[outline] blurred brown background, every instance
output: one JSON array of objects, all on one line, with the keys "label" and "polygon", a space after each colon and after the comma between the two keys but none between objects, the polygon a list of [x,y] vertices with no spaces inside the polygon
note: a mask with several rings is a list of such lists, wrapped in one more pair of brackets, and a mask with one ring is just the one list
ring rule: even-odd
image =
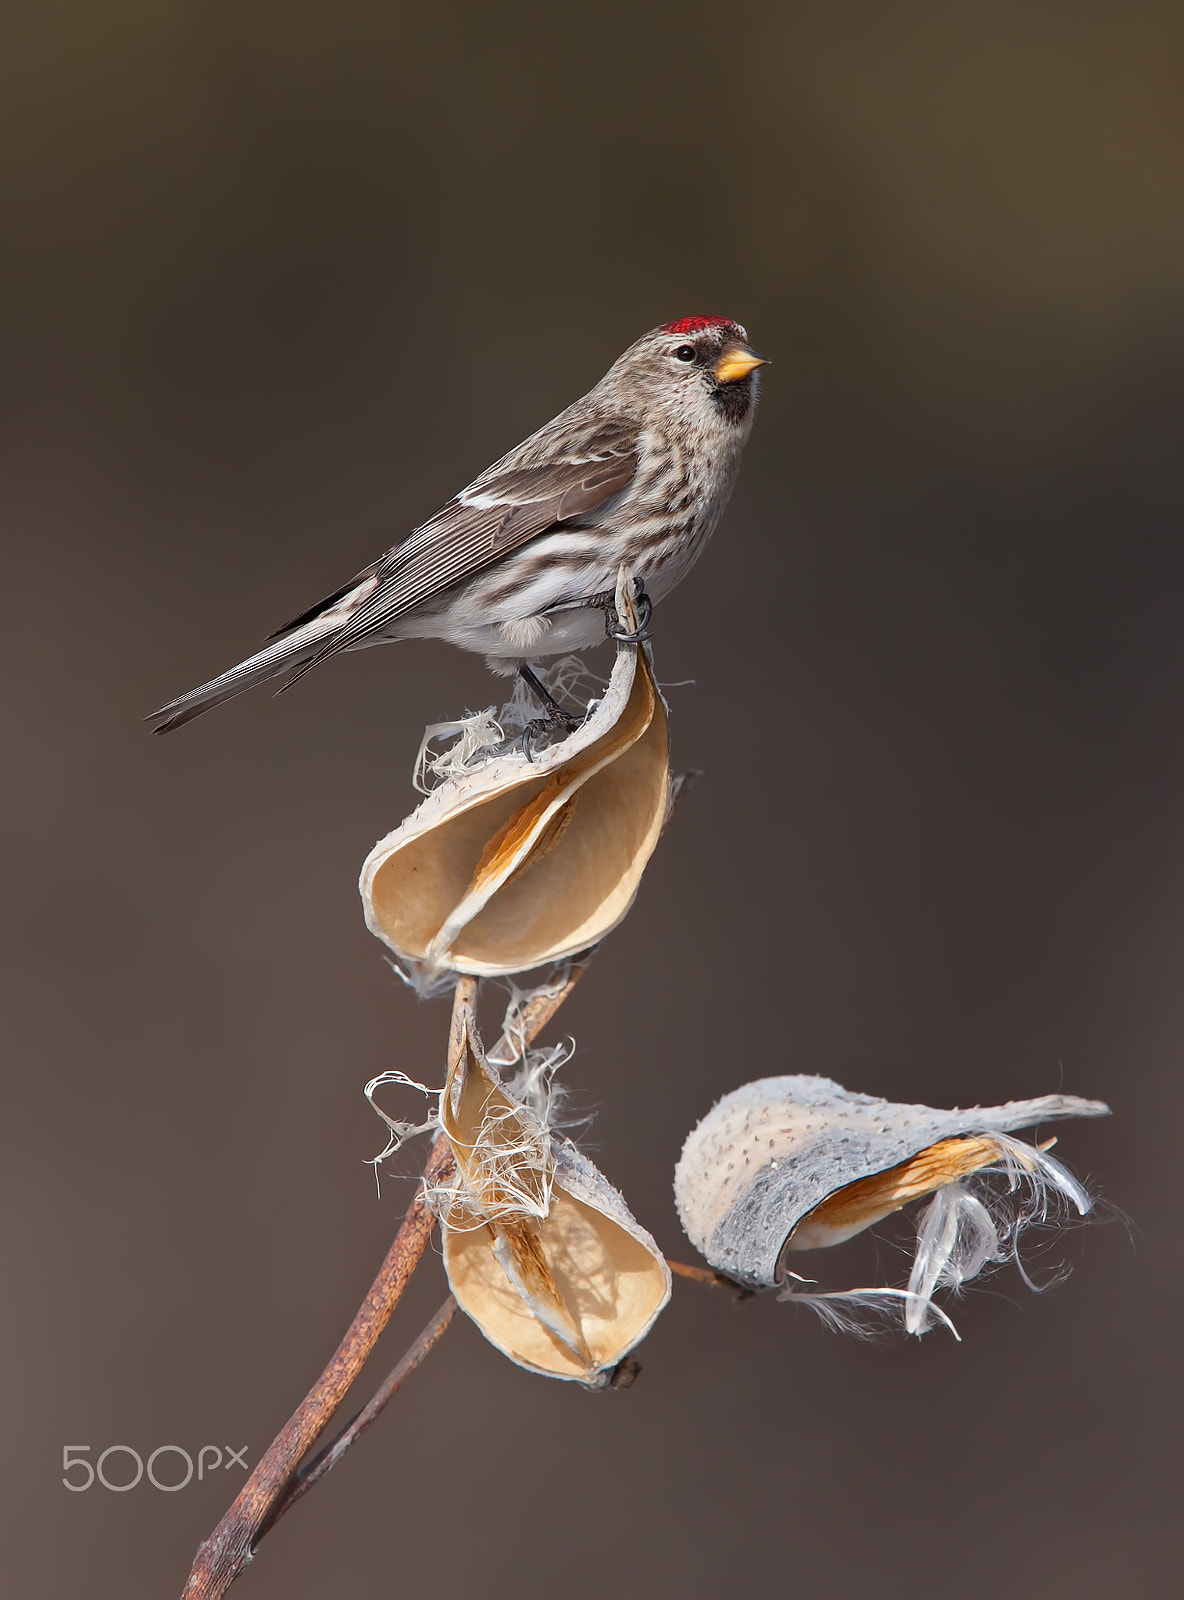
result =
[{"label": "blurred brown background", "polygon": [[[171,1596],[242,1475],[232,1469],[176,1494],[64,1490],[61,1445],[247,1444],[253,1464],[329,1353],[382,1255],[409,1189],[362,1164],[382,1142],[361,1085],[384,1067],[438,1081],[447,1009],[413,1002],[362,925],[354,878],[369,845],[410,808],[409,767],[424,723],[495,698],[479,660],[418,644],[338,660],[277,702],[259,692],[161,742],[139,724],[151,707],[245,655],[270,628],[340,582],[583,388],[645,327],[687,312],[729,312],[775,360],[733,507],[706,558],[657,619],[658,670],[672,689],[676,762],[706,770],[621,927],[561,1019],[580,1047],[566,1074],[599,1161],[668,1250],[686,1256],[669,1189],[681,1138],[721,1091],[768,1071],[822,1071],[856,1088],[947,1106],[1066,1090],[1109,1100],[1113,1119],[1061,1129],[1060,1153],[1127,1217],[1058,1242],[1074,1274],[1041,1300],[1006,1269],[954,1312],[965,1340],[842,1342],[792,1308],[681,1289],[644,1348],[636,1387],[600,1398],[523,1374],[459,1325],[352,1458],[269,1538],[242,1591],[292,1600],[342,1594],[711,1595],[734,1591],[1106,1597],[1177,1593],[1180,1059],[1184,1042],[1184,607],[1179,442],[1184,406],[1184,15],[1174,3],[502,4],[8,3],[0,20],[5,584],[6,1080],[3,1164],[6,1592],[41,1597]],[[903,1279],[903,1257],[862,1244],[818,1264],[830,1284]],[[374,1382],[444,1292],[433,1258],[380,1351]]]}]

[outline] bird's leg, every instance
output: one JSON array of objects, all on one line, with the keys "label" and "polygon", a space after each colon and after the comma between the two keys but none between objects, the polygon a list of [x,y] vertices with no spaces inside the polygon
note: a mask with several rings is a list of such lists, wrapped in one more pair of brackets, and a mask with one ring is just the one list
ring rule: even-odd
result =
[{"label": "bird's leg", "polygon": [[536,719],[527,724],[522,733],[522,749],[528,760],[533,760],[532,746],[535,739],[544,734],[550,734],[561,728],[564,736],[569,735],[581,726],[583,718],[561,705],[551,694],[529,665],[523,663],[518,670],[518,674],[532,694],[544,708],[547,714],[544,718]]},{"label": "bird's leg", "polygon": [[632,632],[623,628],[615,603],[615,598],[610,596],[604,605],[606,636],[616,642],[639,643],[646,641],[650,636],[647,630],[652,616],[653,607],[644,586],[644,580],[640,577],[633,579],[635,604],[638,616],[637,630]]},{"label": "bird's leg", "polygon": [[568,710],[555,699],[530,666],[524,663],[518,670],[518,674],[531,692],[547,711],[552,722],[564,725],[569,733],[581,725],[583,717]]}]

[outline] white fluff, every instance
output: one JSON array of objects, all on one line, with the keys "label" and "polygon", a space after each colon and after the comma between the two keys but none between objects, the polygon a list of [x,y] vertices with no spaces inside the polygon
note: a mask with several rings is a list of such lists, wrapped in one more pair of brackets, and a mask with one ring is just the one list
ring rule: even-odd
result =
[{"label": "white fluff", "polygon": [[414,1089],[438,1102],[441,1091],[431,1089],[399,1071],[385,1071],[372,1079],[365,1085],[364,1094],[371,1108],[387,1127],[388,1133],[387,1144],[379,1154],[366,1162],[373,1168],[379,1195],[381,1191],[379,1168],[383,1162],[396,1154],[409,1139],[422,1133],[435,1130],[438,1126],[438,1117],[434,1109],[421,1124],[392,1118],[374,1101],[373,1094],[377,1087],[389,1082]]},{"label": "white fluff", "polygon": [[[503,1021],[502,1038],[510,1044],[510,1053],[492,1054],[486,1059],[507,1095],[528,1114],[522,1121],[529,1133],[513,1143],[499,1142],[498,1128],[514,1115],[508,1108],[491,1108],[478,1138],[471,1187],[503,1183],[507,1163],[521,1171],[544,1174],[543,1185],[549,1205],[551,1167],[550,1130],[575,1128],[591,1119],[563,1115],[566,1091],[554,1081],[558,1071],[576,1052],[572,1038],[538,1050],[527,1046],[524,1019],[527,1008],[541,997],[553,998],[568,983],[572,962],[558,962],[545,980],[527,989],[508,979],[509,999]],[[428,1087],[395,1069],[378,1074],[364,1086],[365,1099],[388,1130],[387,1144],[370,1160],[380,1192],[380,1167],[411,1138],[440,1128],[439,1102],[442,1091]],[[373,1099],[375,1090],[386,1083],[414,1089],[436,1103],[421,1123],[392,1117]],[[429,1202],[452,1204],[465,1201],[465,1186],[455,1186],[429,1194]],[[415,982],[393,961],[394,970],[413,987]],[[513,1213],[519,1202],[516,1198],[507,1201],[508,1210]],[[506,1080],[504,1069],[517,1066],[517,1072]]]},{"label": "white fluff", "polygon": [[939,1189],[919,1217],[917,1242],[904,1316],[906,1331],[919,1336],[927,1330],[933,1312],[932,1297],[938,1286],[958,1288],[977,1275],[988,1262],[1004,1259],[999,1236],[989,1210],[967,1190],[965,1180],[958,1180]]},{"label": "white fluff", "polygon": [[[550,1207],[554,1170],[549,1128],[528,1103],[510,1105],[489,1103],[469,1154],[467,1176],[458,1170],[455,1181],[426,1191],[427,1202],[434,1210],[445,1213],[452,1228],[480,1227],[488,1222],[547,1216]],[[367,1082],[364,1093],[369,1104],[389,1130],[385,1148],[367,1163],[374,1168],[377,1185],[381,1163],[396,1154],[410,1138],[439,1129],[441,1090],[433,1090],[398,1071],[386,1071]],[[435,1101],[435,1107],[421,1124],[390,1117],[373,1099],[375,1089],[388,1082],[415,1089]]]},{"label": "white fluff", "polygon": [[[573,963],[571,959],[563,959],[549,968],[546,977],[527,988],[519,984],[513,976],[501,980],[508,992],[508,1000],[502,1023],[502,1036],[496,1049],[487,1056],[487,1063],[497,1069],[504,1078],[504,1069],[522,1061],[527,1049],[525,1019],[530,1008],[541,999],[553,999],[563,990],[570,978]],[[503,1045],[508,1043],[511,1051],[507,1054]]]},{"label": "white fluff", "polygon": [[[487,1057],[487,1064],[500,1074],[503,1088],[514,1100],[528,1109],[548,1128],[568,1131],[589,1124],[591,1117],[570,1115],[566,1109],[567,1089],[556,1081],[556,1075],[575,1055],[575,1040],[569,1037],[552,1046],[535,1048],[527,1046],[524,1019],[528,1007],[541,997],[552,998],[564,988],[570,977],[572,961],[566,960],[555,965],[545,980],[525,990],[511,978],[504,980],[509,991],[509,998],[502,1024],[502,1040],[510,1046],[508,1053],[502,1046]],[[512,1077],[506,1078],[506,1070],[517,1068]]]},{"label": "white fluff", "polygon": [[[494,713],[494,707],[468,714],[459,719],[432,724],[426,728],[415,761],[412,781],[416,790],[426,795],[446,781],[471,771],[487,755],[504,746],[506,736]],[[451,738],[452,742],[441,750],[432,749],[436,740]]]},{"label": "white fluff", "polygon": [[998,1162],[938,1189],[920,1213],[912,1268],[907,1289],[860,1289],[834,1294],[802,1293],[788,1283],[781,1297],[808,1304],[834,1328],[848,1332],[866,1332],[853,1312],[871,1311],[883,1314],[894,1308],[888,1302],[897,1299],[907,1333],[920,1336],[939,1321],[958,1337],[950,1318],[932,1300],[938,1289],[960,1290],[991,1264],[1014,1260],[1028,1288],[1037,1289],[1020,1261],[1019,1239],[1028,1226],[1059,1223],[1059,1213],[1070,1207],[1083,1217],[1092,1209],[1092,1200],[1083,1185],[1043,1150],[1004,1134],[993,1134],[1001,1150]]},{"label": "white fluff", "polygon": [[555,1081],[555,1075],[575,1054],[574,1040],[570,1037],[550,1047],[527,1050],[514,1077],[504,1084],[506,1091],[516,1101],[528,1109],[543,1123],[552,1129],[569,1128],[584,1119],[574,1119],[564,1114],[563,1107],[567,1097],[567,1089]]},{"label": "white fluff", "polygon": [[412,990],[420,1000],[430,1000],[453,994],[457,977],[451,970],[433,971],[424,964],[410,961],[402,962],[397,957],[386,956],[387,964],[403,984]]},{"label": "white fluff", "polygon": [[[509,700],[496,712],[494,706],[426,726],[416,757],[412,777],[414,789],[428,795],[443,783],[476,770],[485,761],[516,746],[529,723],[545,719],[545,712],[521,677],[515,679]],[[537,676],[557,701],[577,711],[590,711],[604,693],[604,680],[589,672],[580,656],[568,655],[535,669]]]},{"label": "white fluff", "polygon": [[490,1102],[468,1154],[468,1174],[462,1172],[458,1161],[455,1182],[427,1191],[427,1203],[446,1219],[453,1231],[465,1231],[500,1222],[517,1222],[529,1218],[541,1220],[549,1214],[553,1189],[554,1167],[549,1130],[528,1109]]},{"label": "white fluff", "polygon": [[[912,1291],[889,1287],[868,1287],[842,1291],[802,1291],[786,1283],[778,1296],[780,1300],[808,1306],[833,1331],[864,1338],[870,1337],[875,1330],[866,1313],[896,1319],[903,1301],[906,1320],[913,1312],[916,1298]],[[940,1307],[927,1304],[925,1313],[945,1325],[957,1341],[962,1342],[953,1322]],[[808,1282],[795,1273],[786,1273],[800,1283]]]}]

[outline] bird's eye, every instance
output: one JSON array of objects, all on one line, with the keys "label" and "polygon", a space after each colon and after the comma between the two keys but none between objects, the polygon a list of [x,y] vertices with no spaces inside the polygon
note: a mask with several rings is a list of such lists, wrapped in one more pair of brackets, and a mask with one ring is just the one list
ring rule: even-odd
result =
[{"label": "bird's eye", "polygon": [[690,345],[685,344],[675,349],[674,354],[675,358],[683,362],[693,362],[696,358],[696,351],[694,347]]}]

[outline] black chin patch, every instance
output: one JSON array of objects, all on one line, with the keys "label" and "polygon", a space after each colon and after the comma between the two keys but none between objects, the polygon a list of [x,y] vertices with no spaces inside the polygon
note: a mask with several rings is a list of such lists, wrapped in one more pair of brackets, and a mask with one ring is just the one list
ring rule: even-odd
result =
[{"label": "black chin patch", "polygon": [[738,424],[744,421],[750,411],[752,403],[752,380],[750,375],[742,379],[729,383],[712,383],[710,389],[712,401],[719,414],[731,423]]}]

